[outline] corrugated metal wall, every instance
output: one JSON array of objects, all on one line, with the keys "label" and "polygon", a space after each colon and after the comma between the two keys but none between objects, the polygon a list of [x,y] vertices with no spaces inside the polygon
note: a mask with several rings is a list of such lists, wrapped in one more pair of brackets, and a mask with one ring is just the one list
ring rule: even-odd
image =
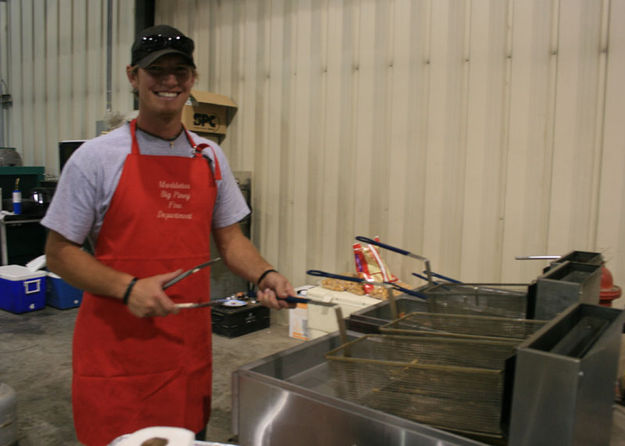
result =
[{"label": "corrugated metal wall", "polygon": [[[62,140],[90,138],[96,136],[96,122],[105,119],[107,110],[106,82],[107,62],[107,0],[8,0],[0,4],[0,23],[2,27],[0,46],[0,76],[6,83],[13,100],[12,106],[4,109],[4,144],[20,151],[24,165],[46,166],[46,173],[57,175],[59,165],[58,142]],[[112,80],[111,103],[112,111],[129,112],[133,106],[131,90],[125,75],[125,67],[129,62],[131,45],[134,38],[134,1],[112,0]]]},{"label": "corrugated metal wall", "polygon": [[[522,282],[535,278],[544,263],[514,260],[516,255],[563,254],[575,249],[602,251],[618,283],[625,283],[625,138],[622,117],[625,113],[625,2],[621,0],[464,0],[227,0],[221,1],[157,1],[157,22],[169,22],[192,34],[197,42],[201,76],[198,87],[231,96],[241,106],[225,145],[234,168],[254,171],[255,238],[264,253],[299,284],[304,282],[307,267],[339,272],[353,270],[350,248],[355,235],[380,236],[385,242],[428,257],[435,270],[468,281]],[[423,269],[419,262],[386,252],[393,271],[409,282],[410,272]]]},{"label": "corrugated metal wall", "polygon": [[[430,258],[436,271],[468,281],[518,282],[534,279],[544,263],[514,260],[518,254],[564,254],[574,249],[602,251],[617,283],[625,284],[625,126],[621,124],[625,111],[625,0],[217,0],[157,1],[157,22],[175,25],[196,39],[200,88],[231,96],[240,107],[224,145],[234,170],[253,170],[254,240],[265,255],[298,284],[304,283],[308,267],[343,273],[353,270],[351,248],[355,235],[380,236],[383,241]],[[10,69],[15,104],[10,111],[11,144],[23,148],[26,162],[55,164],[55,140],[90,136],[103,110],[103,1],[8,1],[13,57],[21,53],[21,65]],[[115,110],[125,110],[131,101],[123,71],[132,37],[130,2],[116,1]],[[422,269],[420,262],[387,252],[385,257],[399,278],[412,283],[410,272]],[[52,62],[33,62],[35,54],[58,50]],[[31,115],[44,124],[43,133],[30,131]],[[51,19],[54,24],[31,36],[30,29],[39,29]],[[87,47],[78,41],[86,34],[92,39]],[[19,46],[14,37],[22,35],[27,43]]]}]

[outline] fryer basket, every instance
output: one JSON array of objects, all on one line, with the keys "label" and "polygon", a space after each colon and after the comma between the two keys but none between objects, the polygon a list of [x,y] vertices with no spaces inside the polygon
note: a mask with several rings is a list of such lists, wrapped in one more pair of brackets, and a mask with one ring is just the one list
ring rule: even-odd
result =
[{"label": "fryer basket", "polygon": [[528,286],[521,284],[478,284],[456,283],[441,283],[433,285],[427,285],[416,290],[427,297],[428,311],[438,313],[469,314],[515,318],[525,318],[527,311],[527,298]]},{"label": "fryer basket", "polygon": [[334,387],[338,396],[359,404],[409,419],[446,429],[476,435],[486,435],[498,438],[502,435],[501,422],[506,360],[514,355],[515,342],[507,340],[495,341],[429,337],[376,335],[370,334],[361,337],[327,353],[330,380],[328,384]]},{"label": "fryer basket", "polygon": [[421,312],[414,312],[380,327],[380,331],[385,334],[406,335],[428,335],[497,340],[503,338],[520,341],[524,340],[546,324],[546,321],[542,321],[522,319],[516,319],[501,317]]}]

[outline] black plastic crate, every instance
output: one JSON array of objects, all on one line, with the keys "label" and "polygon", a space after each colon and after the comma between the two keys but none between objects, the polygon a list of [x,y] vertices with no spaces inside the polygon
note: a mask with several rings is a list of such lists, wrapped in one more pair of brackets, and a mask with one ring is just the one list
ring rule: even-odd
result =
[{"label": "black plastic crate", "polygon": [[212,308],[212,331],[217,334],[231,338],[236,337],[266,328],[270,327],[270,309],[258,303],[249,303],[240,307],[226,307],[224,306]]}]

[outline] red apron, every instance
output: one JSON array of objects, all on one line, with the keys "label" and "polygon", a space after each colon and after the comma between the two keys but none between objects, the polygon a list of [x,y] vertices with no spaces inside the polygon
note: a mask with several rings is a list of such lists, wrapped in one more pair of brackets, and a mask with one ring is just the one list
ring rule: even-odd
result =
[{"label": "red apron", "polygon": [[[212,376],[211,326],[210,309],[183,310],[179,314],[152,318],[136,318],[120,300],[85,293],[76,322],[73,346],[73,403],[74,421],[78,439],[89,446],[106,445],[118,436],[149,426],[179,426],[198,432],[205,428],[210,412]],[[96,258],[106,265],[140,278],[172,271],[181,268],[186,270],[210,258],[210,227],[217,192],[215,178],[221,176],[215,156],[215,176],[186,130],[188,141],[196,150],[194,158],[141,155],[135,135],[136,121],[131,121],[132,149],[126,159],[120,179],[103,222],[95,252]],[[208,268],[179,282],[166,291],[174,302],[203,302],[209,300],[210,274]]]}]

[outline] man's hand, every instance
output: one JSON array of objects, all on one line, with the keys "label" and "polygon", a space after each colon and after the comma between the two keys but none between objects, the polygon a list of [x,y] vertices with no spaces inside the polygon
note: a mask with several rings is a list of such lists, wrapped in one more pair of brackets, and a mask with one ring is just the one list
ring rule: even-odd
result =
[{"label": "man's hand", "polygon": [[283,299],[296,294],[295,290],[286,277],[277,272],[273,271],[264,277],[258,285],[257,300],[267,307],[279,310],[285,308],[294,308],[296,304],[290,304],[282,300],[276,298],[279,297]]},{"label": "man's hand", "polygon": [[[214,239],[222,258],[229,270],[251,282],[256,283],[264,272],[272,268],[271,264],[264,259],[251,242],[241,231],[239,224],[234,224],[213,230]],[[275,271],[271,271],[262,277],[258,284],[257,300],[264,305],[272,309],[294,308],[296,304],[289,304],[282,300],[277,299],[277,297],[284,298],[296,295],[294,288],[284,276]]]},{"label": "man's hand", "polygon": [[144,278],[138,280],[132,289],[127,302],[128,308],[131,313],[138,317],[144,317],[165,316],[169,314],[177,314],[179,310],[171,299],[165,293],[163,289],[164,284],[175,277],[183,271],[180,269],[176,271]]}]

